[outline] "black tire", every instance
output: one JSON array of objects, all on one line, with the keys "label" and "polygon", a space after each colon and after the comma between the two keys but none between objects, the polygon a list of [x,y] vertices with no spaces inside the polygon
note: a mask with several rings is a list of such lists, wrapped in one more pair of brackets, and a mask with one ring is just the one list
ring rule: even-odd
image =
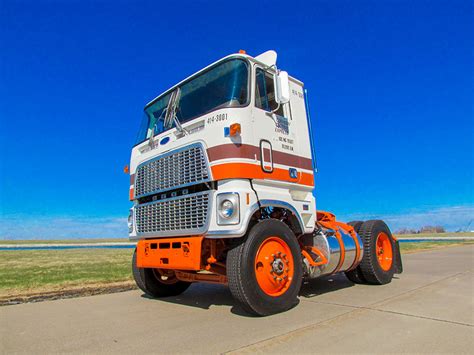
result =
[{"label": "black tire", "polygon": [[[359,232],[364,244],[364,254],[359,267],[363,276],[367,283],[379,285],[390,283],[396,268],[395,251],[395,244],[390,230],[384,221],[378,220],[369,220],[371,221],[364,222],[359,231]],[[377,238],[380,233],[385,233],[389,238],[390,245],[392,249],[392,261],[389,269],[384,270],[379,263],[377,257],[377,251],[376,244]]]},{"label": "black tire", "polygon": [[[266,219],[256,224],[248,233],[241,243],[230,249],[227,255],[227,274],[229,287],[232,294],[245,311],[252,314],[260,316],[265,316],[285,311],[295,306],[298,302],[298,294],[301,287],[303,276],[301,251],[296,238],[291,229],[284,223],[275,219]],[[271,237],[276,237],[285,242],[291,252],[294,267],[293,276],[286,286],[286,291],[280,295],[272,296],[264,292],[257,280],[256,261],[258,251],[261,245],[266,241],[270,240]],[[286,277],[283,282],[290,279],[290,277]],[[284,254],[280,254],[285,258],[288,258]],[[286,262],[287,259],[278,259]]]},{"label": "black tire", "polygon": [[348,223],[347,224],[351,226],[355,229],[356,233],[359,233],[360,228],[364,222],[362,221],[352,221]]},{"label": "black tire", "polygon": [[176,279],[169,279],[164,282],[160,277],[157,269],[145,268],[138,268],[136,260],[136,249],[132,259],[132,268],[133,276],[138,287],[149,296],[155,298],[167,297],[172,296],[176,296],[184,292],[189,287],[191,283],[180,281]]},{"label": "black tire", "polygon": [[[367,283],[360,269],[360,266],[357,266],[355,269],[348,271],[345,272],[346,277],[351,281],[354,283],[359,284],[363,284]],[[364,222],[362,221],[352,221],[348,223],[347,224],[353,227],[357,234],[359,234],[360,227],[361,227]]]}]

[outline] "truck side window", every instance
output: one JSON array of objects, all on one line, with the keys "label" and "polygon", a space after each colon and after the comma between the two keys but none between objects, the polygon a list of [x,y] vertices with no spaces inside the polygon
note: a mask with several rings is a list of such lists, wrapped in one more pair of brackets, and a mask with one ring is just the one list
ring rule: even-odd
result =
[{"label": "truck side window", "polygon": [[[257,68],[256,73],[256,86],[255,103],[256,107],[264,110],[270,112],[274,110],[278,107],[278,103],[275,100],[275,93],[273,75],[270,74],[259,68]],[[284,116],[283,105],[281,105],[276,112],[277,115]]]}]

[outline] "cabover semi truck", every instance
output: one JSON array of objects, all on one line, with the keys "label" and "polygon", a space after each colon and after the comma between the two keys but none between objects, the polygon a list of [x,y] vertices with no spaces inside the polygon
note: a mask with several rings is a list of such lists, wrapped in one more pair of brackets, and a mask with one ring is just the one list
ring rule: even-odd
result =
[{"label": "cabover semi truck", "polygon": [[302,281],[342,272],[354,283],[385,284],[390,282],[394,274],[402,272],[399,244],[382,220],[339,222],[332,213],[317,210],[314,196],[315,158],[306,92],[302,82],[276,67],[277,54],[272,50],[255,57],[240,51],[215,62],[167,90],[146,105],[136,145],[132,149],[130,168],[130,199],[133,203],[128,219],[129,237],[137,243],[133,259],[133,273],[137,286],[149,296],[159,298],[181,294],[194,282],[227,284],[236,301],[249,313],[263,316],[287,310],[297,304]]}]

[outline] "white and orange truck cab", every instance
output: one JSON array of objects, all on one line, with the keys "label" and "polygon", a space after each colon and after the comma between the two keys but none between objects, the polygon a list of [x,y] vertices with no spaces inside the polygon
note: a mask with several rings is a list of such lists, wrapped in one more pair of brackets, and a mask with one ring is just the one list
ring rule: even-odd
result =
[{"label": "white and orange truck cab", "polygon": [[398,243],[384,222],[377,220],[344,224],[336,220],[333,214],[316,210],[314,193],[315,156],[306,94],[303,83],[276,68],[277,52],[268,51],[254,58],[241,51],[219,60],[172,87],[146,105],[137,143],[132,150],[130,166],[130,199],[133,203],[128,222],[130,240],[138,241],[133,260],[133,272],[136,283],[147,294],[154,297],[174,296],[184,292],[193,281],[227,284],[235,298],[246,311],[259,315],[267,315],[287,310],[296,304],[302,281],[342,271],[354,282],[382,284],[390,282],[394,273],[400,273],[402,269]]}]

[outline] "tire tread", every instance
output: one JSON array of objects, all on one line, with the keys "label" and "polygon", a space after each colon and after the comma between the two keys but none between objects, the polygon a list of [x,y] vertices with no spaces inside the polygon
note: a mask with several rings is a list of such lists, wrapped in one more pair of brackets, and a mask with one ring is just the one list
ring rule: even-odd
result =
[{"label": "tire tread", "polygon": [[[265,316],[285,311],[289,309],[298,303],[297,297],[302,283],[302,262],[300,249],[294,234],[288,226],[279,220],[273,219],[266,219],[255,224],[246,236],[235,246],[228,251],[227,256],[227,268],[228,286],[233,296],[243,310],[251,314],[259,316]],[[293,283],[287,292],[277,297],[272,297],[264,294],[259,287],[250,266],[253,262],[256,244],[260,238],[267,238],[266,234],[272,235],[273,232],[283,238],[289,238],[286,241],[292,249],[295,267]]]},{"label": "tire tread", "polygon": [[[362,225],[360,229],[360,235],[364,244],[364,255],[360,265],[360,269],[363,276],[368,283],[380,285],[388,283],[391,281],[393,275],[394,263],[393,261],[390,271],[385,271],[381,270],[377,263],[377,261],[373,254],[374,250],[373,251],[375,240],[373,239],[377,238],[377,235],[381,228],[387,229],[385,230],[389,232],[389,238],[391,234],[388,228],[384,222],[380,220],[369,220]],[[392,247],[393,249],[393,242]]]}]

